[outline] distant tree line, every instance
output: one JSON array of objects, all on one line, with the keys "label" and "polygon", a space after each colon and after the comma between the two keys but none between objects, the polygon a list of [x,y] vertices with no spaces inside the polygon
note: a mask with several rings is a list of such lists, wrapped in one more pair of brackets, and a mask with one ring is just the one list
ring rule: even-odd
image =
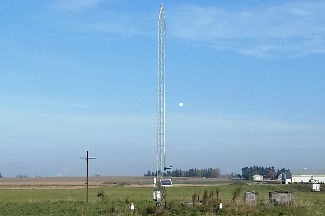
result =
[{"label": "distant tree line", "polygon": [[259,175],[263,176],[264,179],[268,179],[273,180],[278,179],[278,178],[281,174],[285,174],[287,178],[291,178],[292,175],[290,170],[284,168],[275,170],[275,167],[265,167],[257,166],[254,166],[250,167],[245,167],[241,169],[242,171],[242,173],[240,177],[247,180],[252,180],[253,176],[255,175]]},{"label": "distant tree line", "polygon": [[15,177],[18,178],[28,178],[28,175],[20,174],[19,174]]},{"label": "distant tree line", "polygon": [[[221,172],[220,169],[216,168],[210,168],[200,169],[192,168],[188,170],[186,170],[176,169],[172,171],[170,171],[168,170],[165,174],[165,176],[176,177],[198,177],[213,178],[217,178],[221,176]],[[156,176],[157,174],[157,172],[153,172],[149,170],[146,175],[145,173],[144,176]]]},{"label": "distant tree line", "polygon": [[0,172],[0,178],[3,178],[2,174]]}]

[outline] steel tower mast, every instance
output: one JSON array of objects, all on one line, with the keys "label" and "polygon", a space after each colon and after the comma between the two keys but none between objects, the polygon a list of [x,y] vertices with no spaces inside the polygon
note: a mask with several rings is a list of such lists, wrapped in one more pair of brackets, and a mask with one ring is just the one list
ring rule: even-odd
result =
[{"label": "steel tower mast", "polygon": [[166,116],[165,118],[166,112],[165,87],[166,65],[166,21],[163,4],[161,2],[160,9],[158,19],[158,108],[157,131],[157,177],[158,183],[162,179],[165,171],[166,165],[165,161],[166,159],[165,143],[166,123],[165,125]]},{"label": "steel tower mast", "polygon": [[160,9],[158,19],[158,99],[157,122],[157,175],[154,179],[154,186],[155,190],[153,193],[153,198],[156,202],[157,206],[166,206],[166,194],[165,187],[172,186],[172,182],[171,179],[163,179],[166,170],[172,167],[166,167],[166,153],[165,148],[166,122],[165,124],[166,116],[165,84],[166,74],[166,21],[163,4],[161,2]]}]

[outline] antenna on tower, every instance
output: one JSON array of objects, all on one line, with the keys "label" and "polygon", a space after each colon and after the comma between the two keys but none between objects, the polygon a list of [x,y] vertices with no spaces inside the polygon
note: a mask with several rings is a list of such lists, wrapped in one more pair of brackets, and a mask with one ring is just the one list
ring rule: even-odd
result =
[{"label": "antenna on tower", "polygon": [[155,190],[153,194],[153,199],[157,202],[156,205],[164,205],[165,201],[165,191],[164,187],[168,186],[172,186],[172,181],[169,179],[163,179],[164,176],[167,169],[171,169],[166,167],[166,152],[165,147],[166,123],[165,125],[166,117],[166,104],[165,93],[166,65],[166,21],[163,4],[161,2],[158,18],[158,101],[157,108],[158,106],[157,115],[157,165],[156,178],[154,178],[154,184]]}]

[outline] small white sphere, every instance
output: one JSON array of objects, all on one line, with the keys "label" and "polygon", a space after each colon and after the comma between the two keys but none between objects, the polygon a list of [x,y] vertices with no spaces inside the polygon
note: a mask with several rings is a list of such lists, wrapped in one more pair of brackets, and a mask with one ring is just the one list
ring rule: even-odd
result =
[{"label": "small white sphere", "polygon": [[181,101],[178,105],[181,107],[184,105]]}]

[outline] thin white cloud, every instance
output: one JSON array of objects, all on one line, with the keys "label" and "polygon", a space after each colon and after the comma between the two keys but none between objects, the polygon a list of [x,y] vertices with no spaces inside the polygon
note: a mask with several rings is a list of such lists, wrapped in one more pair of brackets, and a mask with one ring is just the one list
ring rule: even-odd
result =
[{"label": "thin white cloud", "polygon": [[[199,140],[206,143],[222,143],[222,142],[233,145],[241,145],[244,143],[249,143],[249,145],[253,147],[263,145],[272,145],[275,147],[280,147],[284,142],[288,146],[294,146],[298,145],[306,147],[307,145],[312,144],[321,148],[324,137],[325,128],[324,125],[315,123],[305,123],[287,120],[281,120],[269,117],[243,115],[219,114],[199,114],[201,115],[182,116],[184,115],[170,116],[169,121],[169,127],[168,131],[173,135],[170,137],[177,139],[176,137],[181,138],[180,142],[185,139],[177,134],[187,133],[186,138],[188,142],[197,141]],[[186,128],[182,127],[187,124]],[[205,138],[209,136],[209,140]],[[214,138],[210,139],[212,135]]]},{"label": "thin white cloud", "polygon": [[259,6],[252,8],[236,8],[228,9],[217,7],[204,7],[193,5],[181,6],[170,13],[169,26],[169,31],[173,36],[189,40],[189,41],[206,43],[211,45],[218,49],[232,50],[236,52],[262,57],[293,57],[318,53],[325,53],[325,30],[324,26],[325,16],[325,3],[321,2],[305,2],[295,3],[291,2],[270,6]]},{"label": "thin white cloud", "polygon": [[53,0],[53,6],[59,9],[68,10],[80,10],[93,7],[97,4],[98,4],[100,0]]},{"label": "thin white cloud", "polygon": [[146,34],[150,31],[146,31],[139,28],[133,23],[131,22],[129,18],[125,17],[124,18],[118,19],[114,18],[111,20],[105,20],[93,22],[86,23],[83,27],[82,25],[83,30],[86,31],[99,32],[112,35],[118,35],[131,36],[135,35]]},{"label": "thin white cloud", "polygon": [[[96,8],[96,13],[87,14],[79,13],[80,9],[87,9],[80,5],[75,5],[75,9],[78,13],[73,16],[68,15],[55,21],[58,25],[64,25],[76,30],[83,32],[100,33],[104,34],[108,36],[130,36],[152,34],[152,28],[151,28],[154,24],[151,25],[151,21],[152,17],[148,16],[142,16],[135,18],[133,14],[124,13],[115,11],[105,7],[101,8]],[[94,0],[94,4],[89,6],[88,8],[97,6],[96,5]],[[66,9],[69,9],[69,5],[68,7],[62,6]],[[95,1],[98,3],[100,0]]]}]

